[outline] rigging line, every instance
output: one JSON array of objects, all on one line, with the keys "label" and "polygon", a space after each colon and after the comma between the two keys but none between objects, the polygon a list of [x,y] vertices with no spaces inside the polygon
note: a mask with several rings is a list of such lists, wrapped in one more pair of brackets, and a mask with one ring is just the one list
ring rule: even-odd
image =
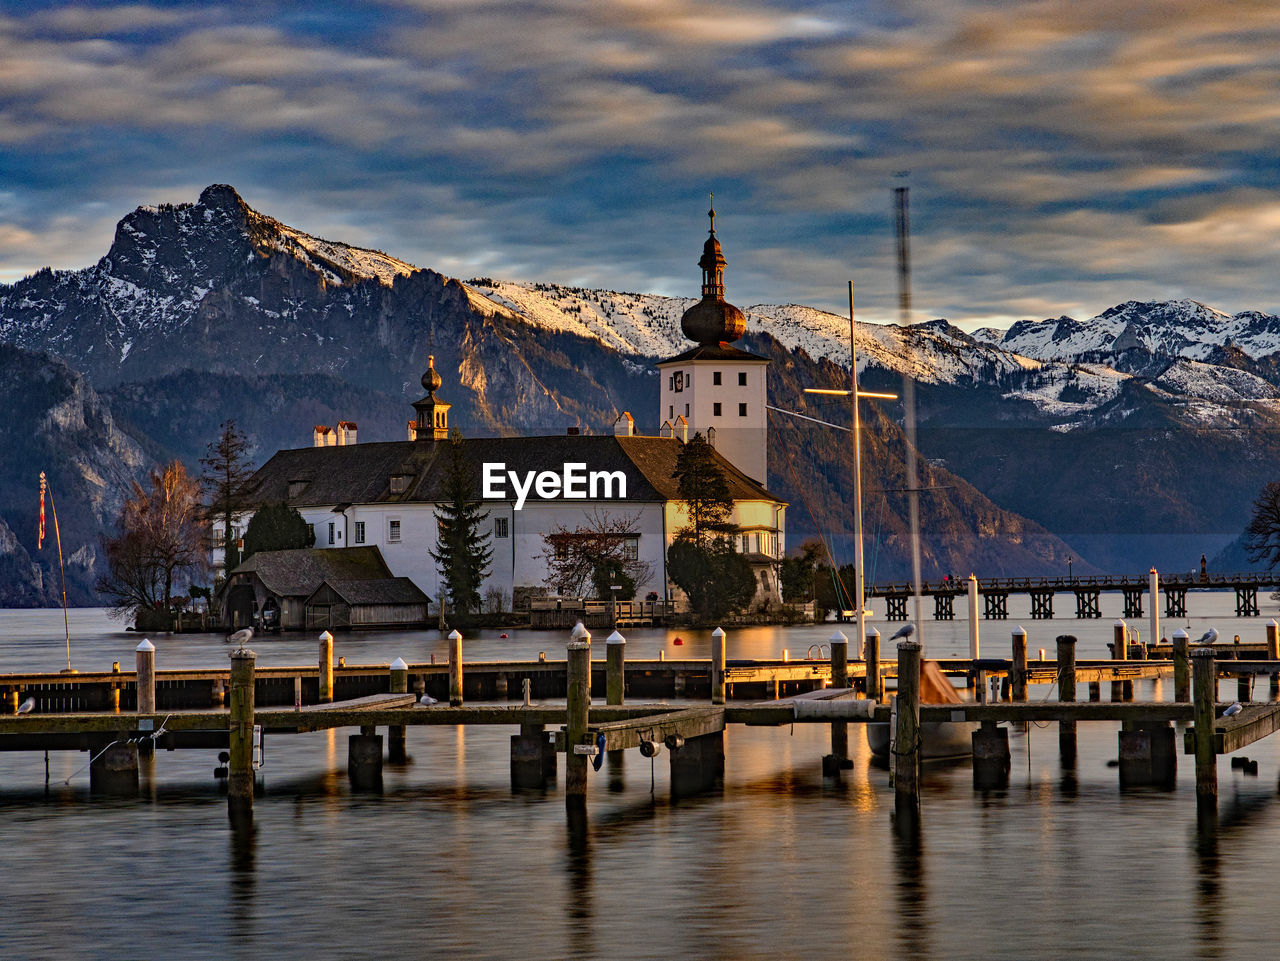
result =
[{"label": "rigging line", "polygon": [[769,405],[765,405],[768,410],[774,412],[786,415],[828,427],[846,432],[850,432],[850,428],[784,409]]},{"label": "rigging line", "polygon": [[[827,538],[817,520],[807,496],[805,487],[799,484],[792,461],[789,446],[784,444],[783,448],[788,474],[794,488],[798,490],[814,525],[830,563],[834,585],[838,588],[837,592],[842,598],[848,598],[852,596],[839,574],[839,569]],[[777,408],[769,408],[782,413],[789,413]],[[841,609],[846,609],[843,604]]]}]

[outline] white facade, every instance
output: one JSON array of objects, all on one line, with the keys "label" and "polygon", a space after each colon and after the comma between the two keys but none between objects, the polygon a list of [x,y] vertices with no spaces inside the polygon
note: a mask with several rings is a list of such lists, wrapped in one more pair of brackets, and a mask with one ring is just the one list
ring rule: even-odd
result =
[{"label": "white facade", "polygon": [[711,441],[717,450],[747,476],[763,485],[767,482],[767,360],[748,358],[744,351],[740,359],[711,360],[697,359],[664,361],[657,364],[660,372],[659,422],[674,424],[682,415],[688,423],[690,436],[700,432]]}]

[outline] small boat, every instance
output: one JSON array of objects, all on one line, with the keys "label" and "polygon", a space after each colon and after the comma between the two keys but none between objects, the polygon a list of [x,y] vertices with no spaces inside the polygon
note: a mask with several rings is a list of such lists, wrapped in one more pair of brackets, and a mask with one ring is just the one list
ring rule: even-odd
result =
[{"label": "small boat", "polygon": [[[926,722],[921,724],[921,758],[926,759],[937,759],[967,756],[972,753],[971,733],[979,728],[978,722],[962,721]],[[965,704],[964,699],[941,670],[936,661],[924,660],[921,665],[921,704]],[[865,726],[868,743],[873,754],[882,759],[889,757],[892,733],[890,724],[868,722]]]}]

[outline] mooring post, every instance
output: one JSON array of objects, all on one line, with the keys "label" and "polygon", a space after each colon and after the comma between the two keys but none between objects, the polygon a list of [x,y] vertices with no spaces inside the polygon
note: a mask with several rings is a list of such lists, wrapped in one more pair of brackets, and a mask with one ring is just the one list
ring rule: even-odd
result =
[{"label": "mooring post", "polygon": [[[1058,691],[1060,702],[1074,702],[1076,698],[1076,663],[1075,652],[1077,640],[1073,635],[1061,635],[1056,638],[1057,645]],[[1059,721],[1059,735],[1060,755],[1064,764],[1075,764],[1077,746],[1075,721]]]},{"label": "mooring post", "polygon": [[895,806],[915,809],[919,803],[919,787],[918,783],[920,752],[919,713],[921,645],[913,641],[904,641],[898,645],[898,663],[897,724],[893,745],[894,765]]},{"label": "mooring post", "polygon": [[463,674],[462,651],[462,636],[459,631],[455,629],[447,636],[450,643],[449,676],[449,702],[451,707],[463,706]]},{"label": "mooring post", "polygon": [[1122,619],[1117,619],[1113,626],[1113,660],[1128,660],[1128,630],[1126,622]]},{"label": "mooring post", "polygon": [[979,631],[979,619],[978,608],[979,584],[975,574],[971,573],[968,579],[969,633],[969,655],[971,660],[977,660],[980,656]]},{"label": "mooring post", "polygon": [[1027,632],[1019,626],[1012,631],[1012,664],[1011,679],[1012,699],[1016,702],[1025,702],[1027,698]]},{"label": "mooring post", "polygon": [[334,699],[333,652],[334,637],[329,631],[325,631],[319,636],[318,679],[318,703],[331,703]]},{"label": "mooring post", "polygon": [[[1267,659],[1273,661],[1280,661],[1280,626],[1274,618],[1266,626]],[[1271,696],[1274,700],[1280,693],[1280,673],[1273,669],[1270,678],[1269,690]]]},{"label": "mooring post", "polygon": [[566,740],[566,804],[568,808],[585,807],[589,755],[577,753],[575,749],[584,745],[589,721],[590,695],[590,651],[591,635],[580,622],[574,629],[567,644],[567,680],[566,687],[567,709]]},{"label": "mooring post", "polygon": [[[831,753],[823,759],[823,773],[827,776],[838,776],[839,771],[848,765],[848,726],[846,722],[838,721],[831,723]],[[848,637],[840,631],[836,631],[829,640],[831,657],[831,680],[833,689],[841,689],[849,687],[848,667]]]},{"label": "mooring post", "polygon": [[1160,629],[1159,576],[1157,571],[1153,566],[1149,572],[1150,610],[1149,643],[1154,644],[1159,643],[1161,638]]},{"label": "mooring post", "polygon": [[155,646],[145,637],[136,648],[137,691],[136,700],[136,712],[142,714],[152,714],[156,712]]},{"label": "mooring post", "polygon": [[1189,636],[1185,630],[1179,628],[1172,634],[1172,651],[1174,666],[1174,673],[1175,701],[1184,703],[1190,701],[1190,673],[1189,650]]},{"label": "mooring post", "polygon": [[725,703],[726,696],[725,685],[726,651],[726,636],[722,628],[718,627],[712,632],[711,665],[711,704],[721,705]]},{"label": "mooring post", "polygon": [[256,655],[252,650],[240,648],[231,652],[229,734],[228,808],[232,817],[252,814],[254,789],[253,760],[254,698],[254,679]]},{"label": "mooring post", "polygon": [[1217,783],[1214,726],[1216,718],[1217,685],[1216,670],[1213,651],[1206,647],[1198,647],[1191,652],[1192,676],[1194,707],[1194,733],[1197,801],[1202,802],[1217,802]]},{"label": "mooring post", "polygon": [[879,702],[882,692],[880,672],[880,635],[877,629],[868,626],[865,635],[865,693],[868,698]]},{"label": "mooring post", "polygon": [[[389,725],[388,730],[388,759],[393,763],[404,763],[407,759],[407,744],[406,727],[402,725]],[[398,657],[390,666],[390,680],[389,689],[390,693],[408,694],[408,665],[403,659]]]},{"label": "mooring post", "polygon": [[625,697],[625,637],[615,629],[606,640],[607,663],[606,668],[606,703],[610,705],[623,705]]}]

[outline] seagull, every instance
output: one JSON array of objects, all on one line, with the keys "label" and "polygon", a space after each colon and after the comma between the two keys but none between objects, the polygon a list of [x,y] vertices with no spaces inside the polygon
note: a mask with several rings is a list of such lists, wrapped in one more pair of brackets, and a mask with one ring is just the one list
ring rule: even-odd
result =
[{"label": "seagull", "polygon": [[437,699],[432,698],[429,694],[423,693],[416,706],[429,707],[439,702]]},{"label": "seagull", "polygon": [[910,638],[916,629],[913,623],[905,623],[890,639],[891,641],[901,638]]},{"label": "seagull", "polygon": [[1232,704],[1224,710],[1222,716],[1225,717],[1231,717],[1241,712],[1243,706],[1237,702]]},{"label": "seagull", "polygon": [[237,644],[242,649],[252,638],[254,634],[252,627],[247,627],[233,633],[226,639],[228,642]]},{"label": "seagull", "polygon": [[34,710],[36,703],[34,696],[29,696],[17,709],[17,714],[25,714],[30,713]]},{"label": "seagull", "polygon": [[1196,643],[1201,644],[1210,644],[1215,643],[1218,637],[1218,633],[1216,629],[1211,627],[1202,635]]}]

